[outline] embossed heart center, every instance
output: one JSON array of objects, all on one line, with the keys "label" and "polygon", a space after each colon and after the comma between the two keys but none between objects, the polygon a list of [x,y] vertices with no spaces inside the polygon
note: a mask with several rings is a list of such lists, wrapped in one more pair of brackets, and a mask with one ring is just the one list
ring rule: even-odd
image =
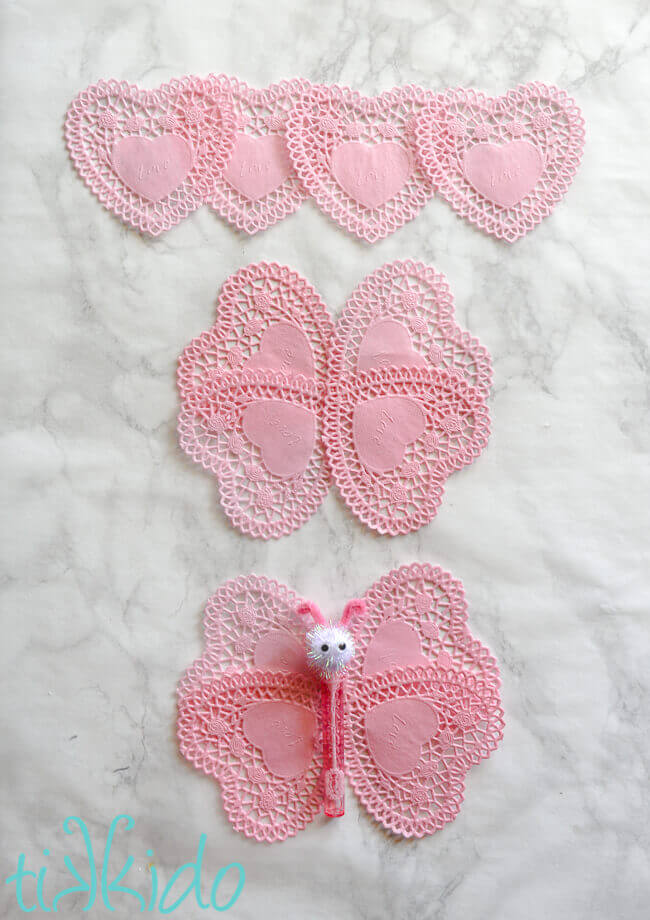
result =
[{"label": "embossed heart center", "polygon": [[251,705],[246,711],[243,720],[243,732],[248,741],[261,750],[265,765],[270,772],[279,777],[288,778],[302,774],[310,765],[313,754],[313,746],[316,729],[316,716],[312,711],[298,704],[279,701],[266,701]]},{"label": "embossed heart center", "polygon": [[419,635],[413,627],[403,621],[396,620],[387,620],[380,624],[369,643],[366,652],[363,664],[363,676],[382,672],[398,667],[431,665],[431,662],[422,653]]},{"label": "embossed heart center", "polygon": [[305,649],[294,637],[281,630],[271,630],[262,636],[257,642],[254,649],[254,658],[255,666],[261,670],[277,670],[302,673],[308,673],[308,664]]},{"label": "embossed heart center", "polygon": [[259,369],[272,370],[287,374],[300,374],[312,378],[315,374],[313,353],[308,338],[300,328],[290,323],[275,323],[267,328],[262,335],[259,350],[246,361],[244,367],[248,369]]},{"label": "embossed heart center", "polygon": [[125,185],[142,197],[153,202],[162,200],[181,184],[191,169],[193,158],[192,148],[184,138],[171,134],[165,134],[153,139],[136,136],[125,137],[116,141],[113,148],[112,163],[115,171]]},{"label": "embossed heart center", "polygon": [[411,160],[406,150],[394,141],[371,145],[359,142],[347,142],[336,147],[332,154],[331,165],[332,174],[338,183],[349,196],[366,208],[378,208],[398,194],[406,182],[411,172]]},{"label": "embossed heart center", "polygon": [[307,467],[314,448],[316,436],[316,422],[314,414],[311,410],[283,400],[258,400],[248,405],[243,413],[243,431],[247,438],[261,449],[263,462],[268,471],[282,478],[288,478],[301,474]]},{"label": "embossed heart center", "polygon": [[356,405],[353,415],[353,438],[356,450],[363,464],[371,470],[383,473],[394,469],[403,459],[406,447],[421,435],[425,427],[425,414],[419,403],[410,397],[400,396],[385,396],[371,399]]},{"label": "embossed heart center", "polygon": [[467,179],[475,189],[491,201],[503,207],[510,207],[516,204],[533,189],[544,169],[543,156],[537,148],[527,141],[513,141],[501,146],[489,143],[481,143],[470,148],[464,155],[464,171]]},{"label": "embossed heart center", "polygon": [[368,328],[360,345],[357,362],[357,366],[360,371],[391,366],[399,367],[420,366],[426,366],[426,359],[414,350],[409,332],[403,324],[393,319],[384,319],[376,322]]},{"label": "embossed heart center", "polygon": [[225,179],[242,195],[252,200],[259,200],[274,191],[291,175],[292,167],[284,138],[279,135],[269,135],[256,137],[246,134],[239,134],[236,138],[233,153],[224,174]]},{"label": "embossed heart center", "polygon": [[401,775],[411,772],[417,764],[422,752],[422,745],[435,735],[439,722],[438,716],[430,702],[415,698],[402,698],[381,703],[369,709],[365,716],[366,732],[369,749],[378,767],[391,775]]}]

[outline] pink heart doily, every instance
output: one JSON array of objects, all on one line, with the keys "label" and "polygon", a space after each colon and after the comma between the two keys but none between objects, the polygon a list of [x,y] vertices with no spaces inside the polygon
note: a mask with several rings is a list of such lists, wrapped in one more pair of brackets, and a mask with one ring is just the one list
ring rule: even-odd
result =
[{"label": "pink heart doily", "polygon": [[370,243],[385,237],[414,217],[434,194],[432,184],[418,163],[414,139],[415,118],[431,95],[421,88],[412,86],[394,89],[374,97],[364,96],[346,87],[334,86],[313,86],[297,100],[287,123],[287,138],[292,161],[305,187],[320,207],[345,229]]},{"label": "pink heart doily", "polygon": [[89,87],[77,96],[68,109],[65,126],[66,141],[73,163],[86,184],[106,208],[135,229],[154,236],[172,227],[202,205],[226,166],[234,143],[235,121],[229,98],[213,79],[188,76],[149,91],[124,82],[102,81]]},{"label": "pink heart doily", "polygon": [[322,419],[328,348],[333,325],[325,306],[312,286],[295,271],[276,264],[256,263],[239,270],[224,283],[218,300],[216,325],[190,343],[179,359],[178,380],[182,403],[179,424],[180,445],[195,460],[218,477],[222,506],[233,524],[245,533],[266,539],[287,534],[303,524],[321,504],[330,486],[322,441]]},{"label": "pink heart doily", "polygon": [[540,83],[522,84],[500,97],[490,97],[473,90],[451,89],[434,97],[416,120],[417,147],[424,168],[439,192],[459,214],[489,233],[511,242],[523,236],[549,215],[568,189],[579,166],[584,144],[584,122],[578,106],[563,90]]},{"label": "pink heart doily", "polygon": [[446,477],[452,472],[473,461],[485,447],[489,432],[489,417],[486,402],[491,380],[491,362],[486,349],[454,323],[452,298],[444,276],[422,263],[409,261],[389,263],[368,276],[352,295],[336,324],[331,346],[325,414],[324,438],[332,472],[345,503],[364,523],[380,532],[391,535],[412,531],[431,521],[439,506]]},{"label": "pink heart doily", "polygon": [[307,196],[290,159],[285,136],[287,117],[296,97],[307,91],[310,85],[307,81],[296,79],[275,84],[263,89],[255,89],[236,79],[220,76],[216,81],[231,98],[236,120],[236,134],[233,150],[223,175],[218,178],[208,204],[227,221],[248,234],[254,234],[269,227],[298,209]]}]

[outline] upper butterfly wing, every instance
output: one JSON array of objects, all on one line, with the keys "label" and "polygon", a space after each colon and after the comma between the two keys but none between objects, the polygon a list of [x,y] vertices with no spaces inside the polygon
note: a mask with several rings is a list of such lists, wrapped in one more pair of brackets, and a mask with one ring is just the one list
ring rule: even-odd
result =
[{"label": "upper butterfly wing", "polygon": [[188,670],[181,682],[181,688],[197,679],[210,678],[229,670],[266,670],[306,673],[308,668],[304,642],[304,625],[296,613],[296,607],[303,600],[286,586],[263,576],[249,575],[227,581],[212,595],[207,604],[204,618],[205,652]]},{"label": "upper butterfly wing", "polygon": [[302,376],[323,382],[325,378],[329,345],[333,327],[327,308],[316,290],[306,279],[289,267],[274,263],[260,262],[247,265],[228,277],[223,285],[218,298],[216,323],[211,328],[190,342],[180,357],[178,368],[178,387],[184,400],[196,387],[242,369],[280,373],[293,377]]},{"label": "upper butterfly wing", "polygon": [[365,596],[366,615],[356,626],[357,653],[349,673],[348,694],[347,768],[351,784],[370,813],[388,829],[407,837],[430,834],[455,817],[463,797],[464,778],[468,768],[494,751],[503,733],[503,717],[498,690],[500,681],[496,661],[487,649],[470,635],[467,625],[467,609],[462,584],[441,569],[428,565],[411,565],[394,571],[371,587]]},{"label": "upper butterfly wing", "polygon": [[367,276],[352,293],[336,322],[330,350],[330,376],[337,378],[389,367],[426,367],[445,369],[464,379],[484,397],[489,395],[492,376],[491,358],[485,347],[475,338],[458,326],[454,318],[454,302],[446,277],[431,266],[415,260],[398,260],[386,263]]},{"label": "upper butterfly wing", "polygon": [[319,780],[322,764],[319,693],[317,684],[309,674],[302,639],[302,628],[295,611],[300,599],[286,587],[265,577],[249,576],[226,582],[211,598],[205,611],[205,653],[187,670],[178,687],[178,735],[181,753],[198,768],[220,782],[226,813],[236,830],[260,840],[281,840],[296,833],[317,815],[322,805],[322,790]]}]

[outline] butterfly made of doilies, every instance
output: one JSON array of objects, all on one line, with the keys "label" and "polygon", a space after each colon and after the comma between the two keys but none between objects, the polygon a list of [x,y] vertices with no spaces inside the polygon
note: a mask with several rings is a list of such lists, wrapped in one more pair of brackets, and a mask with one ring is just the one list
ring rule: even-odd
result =
[{"label": "butterfly made of doilies", "polygon": [[469,768],[491,754],[502,737],[504,723],[499,694],[499,671],[493,655],[469,633],[463,585],[438,567],[416,564],[396,569],[373,585],[362,598],[348,603],[339,623],[328,623],[317,608],[274,580],[252,575],[227,582],[208,601],[205,618],[205,650],[181,679],[178,691],[178,736],[182,753],[195,767],[218,780],[226,813],[235,830],[261,841],[279,841],[297,833],[324,811],[330,817],[344,814],[344,777],[369,813],[385,828],[403,837],[421,837],[435,832],[458,815]]},{"label": "butterfly made of doilies", "polygon": [[491,378],[491,362],[485,347],[454,323],[452,296],[443,274],[420,262],[400,261],[386,264],[367,277],[352,294],[335,325],[316,290],[288,266],[264,263],[250,264],[227,279],[220,293],[215,325],[190,343],[180,357],[178,376],[182,405],[179,421],[180,444],[191,457],[216,475],[223,508],[234,525],[247,534],[261,538],[279,537],[300,527],[318,508],[328,492],[332,474],[344,500],[361,521],[382,534],[409,533],[430,521],[437,513],[447,476],[474,460],[486,446],[489,430],[487,399]]}]

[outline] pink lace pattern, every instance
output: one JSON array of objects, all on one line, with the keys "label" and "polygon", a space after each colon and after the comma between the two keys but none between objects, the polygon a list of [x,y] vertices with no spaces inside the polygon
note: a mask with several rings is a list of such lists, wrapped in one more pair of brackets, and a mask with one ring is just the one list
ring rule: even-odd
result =
[{"label": "pink lace pattern", "polygon": [[227,164],[233,147],[235,122],[230,100],[210,77],[204,79],[188,76],[151,90],[144,90],[125,82],[101,81],[80,93],[70,105],[65,121],[65,135],[72,160],[82,179],[104,206],[133,228],[154,236],[172,227],[202,205]]},{"label": "pink lace pattern", "polygon": [[297,100],[287,125],[288,146],[295,167],[307,190],[322,210],[348,231],[371,243],[390,234],[414,217],[435,193],[432,184],[419,165],[414,144],[415,116],[421,111],[430,94],[420,87],[410,86],[394,89],[375,97],[364,96],[346,87],[336,86],[314,86]]},{"label": "pink lace pattern", "polygon": [[511,242],[523,236],[549,215],[568,189],[579,166],[584,144],[584,120],[573,99],[560,89],[540,83],[522,84],[500,97],[490,97],[474,90],[450,89],[434,97],[416,121],[417,149],[424,168],[437,190],[459,214],[487,232]]},{"label": "pink lace pattern", "polygon": [[[344,685],[345,702],[336,706],[343,721],[339,762],[368,812],[386,828],[407,838],[431,834],[456,816],[462,801],[466,774],[472,765],[489,756],[502,737],[504,722],[499,696],[499,674],[495,659],[469,632],[462,584],[440,569],[429,565],[411,565],[395,570],[371,587],[365,596],[366,615],[356,628],[357,654]],[[260,841],[283,840],[305,827],[321,810],[324,793],[322,776],[324,727],[319,705],[319,683],[306,666],[303,628],[295,612],[301,600],[287,588],[269,579],[252,575],[227,582],[208,602],[205,618],[205,651],[183,676],[178,689],[178,734],[181,752],[196,768],[218,780],[227,816],[236,830]],[[301,732],[293,731],[291,719],[300,714]],[[256,720],[261,712],[265,722],[261,731]]]},{"label": "pink lace pattern", "polygon": [[178,427],[181,446],[194,460],[217,476],[223,508],[234,525],[249,535],[265,538],[282,536],[302,525],[321,504],[329,488],[329,474],[322,443],[322,420],[328,348],[333,326],[327,311],[317,292],[305,279],[284,265],[256,263],[239,270],[226,281],[219,296],[216,325],[191,342],[179,359],[178,380],[182,403]]},{"label": "pink lace pattern", "polygon": [[489,433],[489,416],[486,403],[491,381],[491,361],[485,348],[453,322],[453,300],[444,276],[420,262],[402,261],[386,264],[366,278],[350,298],[337,323],[330,351],[330,367],[325,412],[325,444],[334,478],[346,504],[364,523],[382,533],[392,535],[412,531],[431,521],[439,506],[446,478],[450,473],[473,461],[486,446]]},{"label": "pink lace pattern", "polygon": [[[473,386],[484,396],[489,396],[492,379],[490,355],[480,341],[459,328],[454,320],[454,302],[446,277],[431,266],[412,260],[398,260],[384,264],[366,277],[350,296],[337,322],[329,353],[330,378],[358,374],[360,354],[365,355],[366,365],[381,368],[386,367],[398,357],[405,366],[417,366],[417,361],[449,372]],[[382,353],[379,343],[375,342],[376,350],[362,350],[370,329],[387,321],[393,323],[387,335],[392,352]],[[403,348],[398,352],[395,340],[396,331],[403,336]]]},{"label": "pink lace pattern", "polygon": [[298,209],[307,196],[289,158],[285,136],[287,118],[295,98],[307,91],[309,82],[297,79],[273,84],[264,89],[255,89],[234,78],[223,76],[217,78],[219,86],[230,96],[235,114],[237,131],[234,150],[227,168],[215,184],[214,192],[208,199],[208,204],[227,221],[245,233],[254,234],[269,227]]}]

